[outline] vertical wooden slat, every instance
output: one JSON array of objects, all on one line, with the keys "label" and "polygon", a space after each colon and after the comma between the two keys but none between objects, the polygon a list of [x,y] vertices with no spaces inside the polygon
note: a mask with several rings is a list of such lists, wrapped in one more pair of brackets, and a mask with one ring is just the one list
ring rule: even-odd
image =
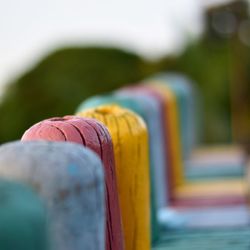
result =
[{"label": "vertical wooden slat", "polygon": [[181,146],[180,133],[179,135],[180,128],[176,98],[173,93],[168,87],[163,85],[156,81],[146,85],[150,88],[155,91],[160,95],[161,95],[164,101],[165,111],[166,127],[169,145],[169,150],[171,151],[172,165],[171,167],[173,172],[174,186],[178,186],[184,184],[184,171],[182,159],[182,153]]},{"label": "vertical wooden slat", "polygon": [[148,145],[147,130],[145,124],[141,118],[135,114],[127,110],[114,105],[108,105],[86,110],[77,114],[82,117],[87,117],[94,118],[102,122],[107,126],[112,138],[114,146],[118,185],[118,190],[121,207],[122,216],[122,220],[124,228],[125,240],[125,246],[127,250],[145,250],[150,249],[150,192],[149,175],[148,152]]},{"label": "vertical wooden slat", "polygon": [[[131,96],[127,94],[122,94],[114,93],[107,95],[99,96],[95,96],[88,99],[79,106],[78,110],[93,107],[97,107],[101,105],[108,104],[116,103],[116,104],[129,109],[135,112],[141,116],[146,122],[149,130],[150,143],[149,142],[150,156],[150,184],[151,216],[151,236],[152,244],[156,242],[159,238],[160,231],[157,218],[157,208],[161,207],[166,206],[166,193],[165,195],[166,188],[164,180],[165,174],[164,172],[165,168],[165,164],[163,155],[161,153],[161,145],[157,143],[159,138],[155,134],[158,127],[155,127],[154,125],[158,118],[157,114],[157,110],[151,101],[144,98],[140,100]],[[163,181],[159,181],[160,177]],[[163,164],[161,161],[163,158]],[[161,168],[163,170],[161,173]]]},{"label": "vertical wooden slat", "polygon": [[161,152],[162,154],[165,158],[165,170],[166,176],[165,174],[166,190],[167,198],[169,202],[173,200],[174,196],[174,189],[176,185],[175,183],[174,170],[174,166],[175,166],[171,146],[169,132],[170,132],[168,120],[167,119],[168,115],[166,107],[167,107],[165,99],[163,95],[148,85],[142,84],[139,85],[129,86],[121,90],[122,91],[134,93],[139,93],[149,97],[154,100],[158,104],[159,112],[159,122],[161,126],[160,125],[158,133],[159,132],[161,137],[163,141],[163,143],[161,143],[163,152],[162,150]]},{"label": "vertical wooden slat", "polygon": [[197,106],[194,104],[197,102],[195,92],[194,86],[191,86],[190,80],[183,76],[178,74],[170,73],[162,73],[157,75],[152,79],[154,79],[169,87],[176,97],[178,109],[178,115],[180,123],[180,130],[182,145],[182,150],[184,158],[185,159],[189,158],[192,151],[193,150],[197,140],[196,138],[196,132],[198,135],[197,116],[197,111],[196,113]]},{"label": "vertical wooden slat", "polygon": [[156,194],[157,208],[160,209],[167,206],[170,198],[169,181],[167,161],[165,154],[164,129],[162,125],[161,108],[157,100],[156,100],[142,89],[144,88],[137,86],[136,87],[123,89],[119,90],[116,94],[119,98],[124,98],[135,101],[139,106],[142,110],[141,114],[145,120],[147,124],[149,132],[150,144],[150,153],[151,165],[154,171],[154,178],[155,188],[157,192]]}]

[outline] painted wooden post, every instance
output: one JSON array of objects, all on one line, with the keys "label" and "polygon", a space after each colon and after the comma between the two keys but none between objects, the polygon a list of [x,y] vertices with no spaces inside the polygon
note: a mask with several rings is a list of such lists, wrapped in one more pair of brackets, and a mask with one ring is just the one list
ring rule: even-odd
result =
[{"label": "painted wooden post", "polygon": [[198,135],[198,128],[196,123],[197,115],[195,101],[196,103],[196,96],[194,91],[194,87],[191,86],[191,82],[185,77],[179,74],[169,73],[161,73],[151,78],[159,81],[169,87],[174,94],[175,94],[178,106],[178,113],[180,124],[180,130],[182,145],[182,150],[184,159],[188,159],[191,153],[194,148],[196,143],[196,139],[195,136],[197,132]]},{"label": "painted wooden post", "polygon": [[45,207],[42,201],[35,193],[32,189],[27,186],[17,182],[9,181],[0,178],[0,249],[7,250],[47,250],[48,246],[46,218],[46,212]]},{"label": "painted wooden post", "polygon": [[176,162],[175,168],[173,170],[175,182],[174,194],[174,198],[172,204],[176,206],[201,206],[228,205],[241,204],[245,202],[246,198],[245,194],[246,188],[246,183],[240,179],[228,180],[203,181],[199,182],[197,181],[193,182],[185,181],[181,159],[181,148],[179,144],[180,139],[178,134],[178,110],[176,104],[175,98],[173,94],[169,88],[165,85],[157,81],[156,81],[146,85],[158,92],[159,95],[161,95],[165,102],[166,110],[169,110],[169,113],[166,113],[166,122],[170,126],[165,128],[169,130],[168,137],[172,151],[173,158]]},{"label": "painted wooden post", "polygon": [[[173,187],[172,179],[173,179],[171,171],[172,169],[172,156],[168,143],[169,139],[165,132],[168,132],[165,114],[165,101],[163,97],[151,88],[146,85],[134,85],[132,86],[128,86],[113,93],[112,98],[108,95],[92,97],[80,104],[77,110],[79,112],[85,109],[90,108],[97,107],[101,105],[115,103],[132,110],[142,116],[147,123],[149,131],[150,141],[153,141],[154,148],[151,147],[152,155],[151,159],[155,162],[152,166],[157,166],[156,170],[159,171],[155,174],[157,189],[157,196],[166,196],[164,197],[158,197],[160,206],[165,206],[171,198]],[[145,109],[144,105],[147,105],[145,99],[155,107],[148,107]],[[132,101],[125,100],[129,98],[134,99],[133,104],[135,105],[131,105]],[[147,109],[151,110],[153,112],[148,113]],[[165,186],[165,191],[161,189]],[[160,173],[161,177],[158,177]]]},{"label": "painted wooden post", "polygon": [[104,123],[108,128],[112,138],[114,146],[118,185],[119,197],[121,206],[122,218],[124,229],[126,250],[150,250],[150,194],[148,154],[147,130],[145,124],[141,118],[132,112],[115,105],[107,105],[92,109],[86,110],[77,114],[78,116],[94,118]]},{"label": "painted wooden post", "polygon": [[[87,108],[91,108],[106,104],[116,104],[129,109],[133,111],[142,116],[148,125],[150,141],[149,145],[150,147],[150,183],[151,191],[150,189],[151,211],[151,239],[154,244],[159,238],[159,227],[157,219],[157,210],[156,206],[159,208],[166,205],[166,194],[161,192],[165,192],[166,188],[165,186],[158,189],[155,185],[160,186],[157,184],[161,183],[158,178],[164,179],[166,173],[158,171],[159,167],[163,167],[164,171],[164,163],[159,166],[160,160],[162,159],[158,159],[157,156],[163,158],[161,154],[158,154],[158,150],[160,153],[161,151],[160,145],[156,143],[158,137],[149,132],[150,130],[155,132],[158,128],[153,125],[156,124],[151,122],[157,120],[158,117],[155,117],[157,111],[149,100],[142,99],[145,102],[140,102],[136,99],[129,96],[114,94],[99,96],[95,96],[88,99],[79,106],[78,111],[83,110]],[[158,205],[156,205],[156,198],[157,202]],[[157,191],[157,193],[154,192]]]},{"label": "painted wooden post", "polygon": [[[127,100],[127,102],[133,102],[137,104],[140,108],[140,112],[137,113],[143,117],[147,124],[148,128],[150,142],[149,147],[150,145],[150,155],[152,170],[152,177],[154,177],[155,189],[157,192],[156,201],[157,199],[157,208],[159,209],[163,207],[167,206],[168,200],[169,199],[167,190],[166,175],[167,177],[166,164],[164,154],[164,142],[162,139],[162,135],[160,132],[162,129],[161,124],[159,121],[160,116],[158,104],[156,101],[149,96],[142,93],[131,91],[120,91],[116,93],[116,97],[120,99]],[[136,109],[134,107],[133,111],[136,112]]]},{"label": "painted wooden post", "polygon": [[106,188],[106,224],[106,250],[124,250],[124,239],[122,229],[121,217],[117,189],[115,168],[113,148],[112,141],[108,131],[104,125],[97,121],[92,119],[85,119],[74,116],[68,116],[61,118],[52,118],[36,124],[24,133],[22,140],[34,140],[69,141],[78,143],[89,148],[99,155],[104,165]]},{"label": "painted wooden post", "polygon": [[[182,150],[184,156],[184,160],[189,160],[185,162],[185,174],[186,178],[194,180],[201,179],[229,177],[230,178],[243,176],[244,163],[243,165],[241,160],[244,160],[244,157],[237,161],[238,157],[236,153],[233,163],[223,163],[223,160],[220,160],[212,162],[209,165],[198,160],[200,166],[199,168],[195,157],[190,158],[190,154],[197,145],[201,133],[200,128],[200,124],[201,120],[200,115],[201,115],[200,108],[200,102],[198,97],[197,90],[191,80],[184,76],[179,74],[171,73],[160,73],[152,78],[151,81],[155,79],[164,84],[168,86],[175,94],[177,98],[179,118],[180,122],[181,130],[181,135],[183,149]],[[211,156],[210,157],[215,159],[214,152],[215,150],[210,147],[211,151],[208,150],[208,158],[210,152]],[[199,151],[195,151],[194,154],[200,158],[204,155],[198,155]],[[228,151],[232,150],[229,146]],[[220,153],[218,149],[218,155]],[[221,155],[223,155],[222,151]]]},{"label": "painted wooden post", "polygon": [[[182,174],[176,166],[178,166],[174,157],[173,148],[171,148],[170,138],[169,134],[170,132],[169,125],[167,117],[170,115],[168,113],[169,107],[167,107],[166,99],[161,95],[163,94],[148,85],[142,85],[130,86],[125,88],[120,91],[124,92],[139,93],[145,95],[149,97],[158,103],[159,113],[160,114],[159,121],[161,123],[161,127],[159,131],[161,137],[163,141],[163,155],[165,156],[166,170],[167,175],[166,178],[166,183],[167,191],[166,189],[167,197],[170,202],[174,199],[174,189],[176,185],[184,182],[183,181]],[[179,179],[174,176],[179,176]],[[178,179],[178,183],[177,183],[176,179]]]},{"label": "painted wooden post", "polygon": [[102,164],[97,155],[90,150],[81,146],[74,144],[62,142],[15,142],[4,145],[0,147],[0,176],[6,179],[20,181],[34,188],[44,201],[47,209],[48,215],[50,242],[50,249],[55,250],[80,250],[84,249],[103,250],[105,245],[104,236],[104,224],[105,220],[104,207],[104,180]]},{"label": "painted wooden post", "polygon": [[171,159],[171,167],[173,175],[172,174],[173,182],[174,187],[184,184],[184,171],[182,157],[181,143],[179,129],[180,124],[179,123],[177,103],[176,98],[173,92],[166,86],[164,86],[158,82],[152,82],[146,86],[156,93],[157,97],[163,101],[164,105],[164,113],[167,138],[166,138],[169,152]]},{"label": "painted wooden post", "polygon": [[162,120],[161,107],[157,100],[152,96],[141,86],[137,85],[136,87],[128,87],[125,89],[120,89],[116,94],[121,98],[129,98],[137,102],[142,108],[144,112],[144,116],[148,126],[149,131],[150,143],[151,156],[152,160],[152,165],[155,171],[155,179],[157,195],[157,208],[160,209],[169,205],[170,194],[169,179],[168,163],[165,151],[166,150],[164,138],[164,128],[162,125]]}]

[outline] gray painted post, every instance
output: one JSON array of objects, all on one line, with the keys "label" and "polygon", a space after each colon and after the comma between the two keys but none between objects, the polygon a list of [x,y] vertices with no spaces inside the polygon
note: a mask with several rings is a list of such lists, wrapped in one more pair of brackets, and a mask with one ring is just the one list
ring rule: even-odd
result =
[{"label": "gray painted post", "polygon": [[44,201],[48,212],[49,231],[51,246],[51,250],[81,250],[85,249],[92,250],[104,250],[105,244],[104,221],[105,223],[104,204],[104,180],[102,164],[97,155],[88,149],[76,144],[65,142],[50,142],[39,141],[35,142],[15,142],[6,144],[0,147],[0,176],[7,179],[21,181],[33,187]]}]

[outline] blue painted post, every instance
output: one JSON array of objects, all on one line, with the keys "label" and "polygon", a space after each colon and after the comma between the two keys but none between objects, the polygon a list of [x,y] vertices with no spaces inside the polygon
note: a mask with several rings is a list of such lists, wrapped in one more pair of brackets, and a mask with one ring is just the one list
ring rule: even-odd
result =
[{"label": "blue painted post", "polygon": [[41,198],[45,203],[48,213],[50,244],[51,250],[80,250],[84,249],[93,250],[104,250],[105,246],[105,241],[104,224],[105,220],[104,211],[104,180],[102,163],[95,153],[88,149],[76,144],[61,142],[44,142],[16,142],[5,144],[0,147],[0,176],[3,178],[22,182],[34,188]]},{"label": "blue painted post", "polygon": [[[186,77],[180,74],[170,73],[161,73],[152,77],[153,82],[155,80],[159,81],[169,87],[173,92],[176,96],[177,100],[180,125],[180,130],[182,145],[182,150],[184,159],[188,159],[194,148],[197,144],[197,140],[196,135],[200,133],[198,133],[197,119],[198,114],[197,109],[198,109],[197,104],[198,106],[197,99],[197,92],[191,81]],[[149,78],[149,82],[151,81]]]}]

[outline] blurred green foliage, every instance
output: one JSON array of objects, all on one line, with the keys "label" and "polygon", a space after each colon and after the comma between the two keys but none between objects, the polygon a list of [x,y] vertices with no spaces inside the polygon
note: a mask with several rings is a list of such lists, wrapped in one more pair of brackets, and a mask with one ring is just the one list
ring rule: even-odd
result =
[{"label": "blurred green foliage", "polygon": [[42,119],[54,116],[60,116],[68,114],[73,114],[78,104],[86,98],[92,95],[109,91],[129,83],[135,82],[141,79],[147,75],[146,68],[142,59],[137,55],[117,49],[111,48],[101,48],[88,47],[84,48],[66,48],[58,50],[45,58],[31,70],[9,85],[3,100],[0,106],[1,121],[0,126],[0,143],[20,138],[23,132],[32,125]]},{"label": "blurred green foliage", "polygon": [[[206,28],[203,35],[199,40],[189,43],[180,55],[166,56],[154,62],[149,62],[133,53],[114,48],[87,47],[69,48],[63,48],[49,55],[31,70],[9,85],[0,107],[1,120],[0,127],[0,143],[19,138],[26,129],[36,122],[52,116],[60,116],[74,113],[78,104],[88,97],[93,95],[107,92],[118,88],[126,84],[134,83],[160,71],[172,71],[184,73],[196,83],[201,96],[203,116],[203,124],[202,129],[204,133],[202,141],[209,143],[227,143],[231,141],[233,134],[233,140],[250,143],[250,83],[250,52],[249,47],[240,41],[238,32],[241,22],[248,19],[247,6],[245,0],[240,0],[208,10],[205,15],[206,21]],[[224,19],[233,16],[236,21],[236,28],[230,35],[220,34],[214,28],[214,16],[220,21],[219,25],[225,30],[228,24]],[[225,11],[231,14],[225,16]]]},{"label": "blurred green foliage", "polygon": [[214,42],[204,38],[205,39],[193,43],[188,46],[187,47],[171,67],[161,67],[163,68],[183,73],[190,77],[197,85],[200,95],[200,102],[202,114],[202,131],[204,131],[202,141],[209,143],[228,143],[231,139],[230,95],[229,80],[230,72],[228,62],[228,47],[226,43]]},{"label": "blurred green foliage", "polygon": [[[250,20],[248,10],[249,4],[244,0],[236,0],[228,3],[213,7],[207,10],[204,16],[205,22],[205,29],[203,34],[200,39],[189,43],[182,53],[174,58],[166,57],[161,60],[158,64],[158,70],[170,70],[184,73],[196,82],[200,91],[202,104],[203,128],[204,133],[202,141],[208,143],[227,143],[232,141],[244,144],[250,148],[250,47]],[[246,41],[241,40],[243,35]]]},{"label": "blurred green foliage", "polygon": [[19,138],[25,130],[35,123],[43,119],[53,116],[59,116],[69,114],[73,114],[78,104],[89,96],[110,91],[129,83],[134,83],[150,75],[160,71],[169,70],[183,72],[196,81],[202,95],[203,103],[202,109],[205,113],[205,117],[204,128],[206,132],[204,140],[207,142],[220,141],[227,141],[229,132],[228,126],[229,107],[228,98],[225,85],[228,73],[225,66],[227,59],[226,47],[213,44],[209,45],[206,42],[200,43],[190,45],[179,58],[171,57],[168,56],[156,62],[149,62],[134,54],[117,49],[111,48],[96,48],[92,47],[76,48],[65,48],[57,51],[48,56],[31,70],[23,75],[16,81],[10,84],[0,108],[1,119],[0,130],[0,141],[3,142]]},{"label": "blurred green foliage", "polygon": [[161,59],[158,63],[157,71],[162,71],[166,70],[170,71],[179,72],[186,75],[193,80],[200,95],[198,104],[202,106],[199,109],[202,117],[200,118],[202,126],[201,133],[202,131],[202,136],[201,141],[207,143],[228,143],[232,141],[231,114],[230,91],[230,76],[231,72],[229,58],[229,48],[228,43],[223,40],[221,41],[214,41],[207,37],[203,37],[202,39],[193,42],[189,44],[180,55],[175,58],[173,57],[166,57]]}]

